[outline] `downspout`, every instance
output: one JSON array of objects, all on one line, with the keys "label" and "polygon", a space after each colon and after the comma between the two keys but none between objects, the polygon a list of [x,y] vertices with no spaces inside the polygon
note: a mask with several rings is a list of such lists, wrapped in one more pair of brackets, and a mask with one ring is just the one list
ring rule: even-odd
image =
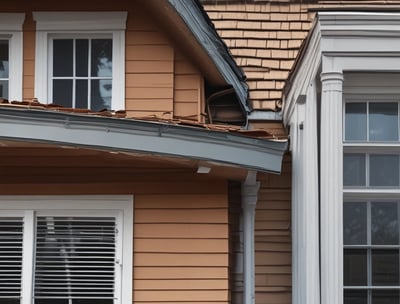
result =
[{"label": "downspout", "polygon": [[258,191],[260,187],[260,183],[256,181],[257,171],[249,171],[246,179],[241,186],[241,191],[243,215],[244,237],[244,256],[243,260],[244,268],[244,277],[243,304],[255,304],[255,253],[254,238],[255,216],[256,205],[258,198]]}]

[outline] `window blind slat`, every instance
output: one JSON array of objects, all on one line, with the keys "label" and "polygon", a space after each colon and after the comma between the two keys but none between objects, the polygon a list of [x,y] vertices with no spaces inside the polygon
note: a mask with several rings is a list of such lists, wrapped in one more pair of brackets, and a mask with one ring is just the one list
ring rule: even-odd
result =
[{"label": "window blind slat", "polygon": [[21,293],[22,259],[23,221],[22,217],[0,217],[0,298],[16,298],[20,297]]},{"label": "window blind slat", "polygon": [[43,216],[37,218],[35,270],[35,298],[86,298],[90,297],[99,299],[104,298],[114,298],[116,223],[114,217],[87,217]]}]

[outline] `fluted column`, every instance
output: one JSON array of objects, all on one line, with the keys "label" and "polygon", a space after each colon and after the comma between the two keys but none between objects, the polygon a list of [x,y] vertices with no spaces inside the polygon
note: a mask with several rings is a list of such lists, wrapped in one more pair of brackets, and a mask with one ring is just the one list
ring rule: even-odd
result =
[{"label": "fluted column", "polygon": [[343,247],[342,224],[342,161],[343,157],[342,138],[342,98],[343,76],[342,72],[322,72],[321,77],[322,85],[320,131],[321,131],[320,166],[320,218],[321,232],[320,236],[321,240],[321,304],[343,304]]}]

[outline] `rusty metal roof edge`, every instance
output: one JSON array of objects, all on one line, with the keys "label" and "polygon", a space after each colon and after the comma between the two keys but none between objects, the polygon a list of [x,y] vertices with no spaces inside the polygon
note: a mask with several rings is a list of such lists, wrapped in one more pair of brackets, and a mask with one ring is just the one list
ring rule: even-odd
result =
[{"label": "rusty metal roof edge", "polygon": [[0,109],[0,138],[11,140],[17,140],[47,143],[61,143],[65,145],[84,147],[94,147],[108,150],[129,151],[137,151],[151,154],[175,156],[193,159],[212,161],[270,173],[280,174],[283,156],[289,146],[287,140],[271,140],[249,137],[238,134],[194,127],[138,120],[84,115],[61,112],[6,107]]}]

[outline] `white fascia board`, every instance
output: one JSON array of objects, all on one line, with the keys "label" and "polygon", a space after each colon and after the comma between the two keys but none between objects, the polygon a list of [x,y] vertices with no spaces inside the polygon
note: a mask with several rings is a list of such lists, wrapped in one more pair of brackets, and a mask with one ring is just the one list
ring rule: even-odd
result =
[{"label": "white fascia board", "polygon": [[400,13],[392,12],[344,12],[333,11],[329,12],[318,12],[318,18],[321,28],[321,32],[323,36],[333,36],[337,38],[342,36],[351,37],[396,37],[400,37],[400,31],[399,27],[400,21]]},{"label": "white fascia board", "polygon": [[32,141],[46,143],[54,143],[75,146],[97,148],[108,150],[118,150],[181,157],[209,161],[273,173],[280,173],[283,155],[287,149],[287,141],[277,141],[245,137],[227,132],[215,131],[191,127],[126,119],[108,118],[46,111],[9,108],[1,108],[0,113],[0,138],[11,140]]}]

